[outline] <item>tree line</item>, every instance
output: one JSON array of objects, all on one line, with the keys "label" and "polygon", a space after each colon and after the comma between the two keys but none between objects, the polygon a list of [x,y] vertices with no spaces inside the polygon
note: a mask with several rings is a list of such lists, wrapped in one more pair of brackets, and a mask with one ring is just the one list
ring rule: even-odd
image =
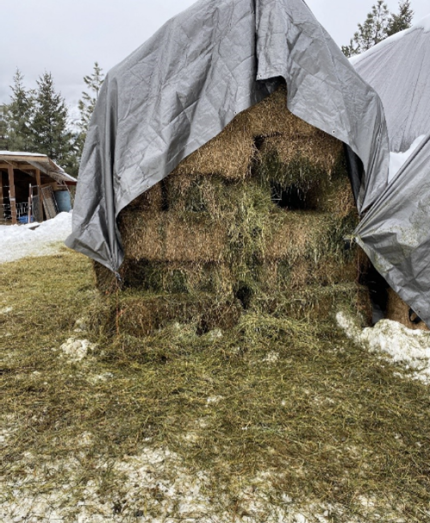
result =
[{"label": "tree line", "polygon": [[[45,73],[38,78],[36,90],[25,88],[23,74],[18,69],[13,79],[11,102],[4,107],[4,117],[0,122],[0,148],[16,151],[35,152],[46,154],[60,165],[70,174],[77,175],[84,142],[91,117],[104,77],[103,71],[96,61],[92,73],[83,78],[87,90],[83,92],[78,104],[80,116],[76,124],[70,123],[69,112],[63,97],[56,91],[51,73]],[[386,4],[381,0],[377,0],[363,24],[358,24],[358,30],[351,39],[349,45],[342,47],[343,53],[348,57],[361,53],[388,37],[411,26],[413,15],[409,0],[400,0],[398,13],[390,13]]]},{"label": "tree line", "polygon": [[82,93],[82,98],[78,101],[79,118],[78,122],[71,122],[68,108],[64,99],[60,93],[56,91],[52,74],[46,72],[38,78],[36,89],[25,88],[24,77],[20,70],[16,70],[11,88],[11,94],[10,103],[3,107],[3,114],[2,127],[0,131],[4,148],[11,151],[34,152],[45,154],[54,160],[70,174],[77,176],[80,161],[88,127],[104,77],[103,71],[96,61],[92,74],[83,77],[87,90]]}]

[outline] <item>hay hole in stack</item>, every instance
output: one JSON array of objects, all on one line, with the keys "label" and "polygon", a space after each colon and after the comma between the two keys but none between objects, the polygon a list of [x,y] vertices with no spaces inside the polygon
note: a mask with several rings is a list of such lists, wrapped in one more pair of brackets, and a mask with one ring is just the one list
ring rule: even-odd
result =
[{"label": "hay hole in stack", "polygon": [[326,317],[335,305],[345,304],[370,315],[370,305],[367,289],[358,282],[358,275],[365,258],[356,247],[345,248],[344,237],[352,232],[358,219],[346,168],[342,143],[294,116],[286,107],[286,88],[282,87],[263,101],[239,115],[216,137],[187,158],[164,180],[140,196],[120,213],[119,224],[126,258],[120,271],[124,288],[116,294],[116,282],[110,271],[96,263],[94,267],[98,286],[106,303],[106,325],[115,325],[114,314],[121,330],[135,336],[146,335],[173,322],[195,324],[197,332],[203,333],[216,328],[229,329],[237,323],[241,314],[249,310],[277,315]]}]

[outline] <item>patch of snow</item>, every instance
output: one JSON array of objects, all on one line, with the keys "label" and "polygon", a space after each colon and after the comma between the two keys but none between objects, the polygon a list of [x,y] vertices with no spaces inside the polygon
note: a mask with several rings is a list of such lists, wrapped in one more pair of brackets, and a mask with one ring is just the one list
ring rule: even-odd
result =
[{"label": "patch of snow", "polygon": [[79,318],[75,323],[75,327],[74,332],[83,332],[87,331],[87,327],[84,318]]},{"label": "patch of snow", "polygon": [[415,139],[408,150],[404,152],[400,152],[396,153],[394,152],[390,152],[389,177],[389,182],[393,179],[398,172],[402,166],[414,152],[418,147],[422,141],[425,137],[425,135],[421,135]]},{"label": "patch of snow", "polygon": [[83,340],[73,338],[69,338],[67,341],[60,346],[60,350],[67,356],[69,357],[69,361],[74,362],[80,361],[86,357],[89,351],[94,349],[95,345],[85,339]]},{"label": "patch of snow", "polygon": [[224,399],[223,396],[212,396],[207,398],[206,403],[207,405],[214,404],[218,403],[219,402]]},{"label": "patch of snow", "polygon": [[13,308],[9,306],[10,307],[5,307],[1,309],[0,310],[0,315],[9,313],[10,312],[14,309]]},{"label": "patch of snow", "polygon": [[27,226],[15,225],[0,226],[0,263],[10,262],[28,256],[41,256],[56,253],[63,244],[58,242],[63,242],[72,230],[72,213],[61,212],[53,219],[41,223],[34,231],[30,227],[35,224],[27,224]]},{"label": "patch of snow", "polygon": [[349,338],[353,339],[356,343],[365,345],[373,352],[380,352],[392,361],[400,363],[406,367],[404,368],[414,370],[413,377],[426,383],[430,383],[430,332],[410,329],[397,322],[388,319],[379,321],[374,327],[362,329],[357,325],[354,319],[343,312],[339,312],[336,316],[337,321],[340,327],[343,328]]},{"label": "patch of snow", "polygon": [[[4,500],[0,509],[0,520],[5,523],[15,523],[19,521],[36,522],[72,521],[78,523],[90,523],[137,521],[144,523],[172,523],[179,521],[190,523],[230,523],[234,520],[243,523],[296,523],[340,521],[351,523],[365,523],[362,519],[346,515],[342,505],[313,503],[308,505],[298,504],[286,493],[282,495],[281,506],[274,503],[271,495],[272,481],[283,476],[272,471],[260,472],[248,485],[236,484],[233,492],[221,494],[214,499],[210,473],[188,469],[178,455],[165,448],[143,447],[136,456],[124,456],[121,460],[91,459],[91,480],[86,472],[87,481],[83,483],[82,464],[85,459],[84,448],[92,445],[94,438],[93,433],[83,432],[77,444],[78,451],[72,458],[42,462],[29,452],[25,453],[21,464],[26,475],[9,478],[4,485]],[[100,489],[100,478],[108,472],[113,481],[107,490]],[[230,494],[235,500],[237,518],[228,510],[232,500]],[[373,514],[375,507],[363,501],[363,505]],[[387,521],[400,521],[387,514]]]},{"label": "patch of snow", "polygon": [[219,339],[223,337],[223,333],[221,329],[216,329],[209,331],[208,334],[207,333],[209,339],[212,340]]},{"label": "patch of snow", "polygon": [[108,372],[98,375],[90,375],[87,377],[87,381],[93,385],[96,385],[97,383],[104,382],[108,381],[108,380],[113,378],[113,374],[109,372]]},{"label": "patch of snow", "polygon": [[279,353],[278,353],[274,351],[270,351],[262,361],[267,363],[272,364],[276,363],[279,359]]},{"label": "patch of snow", "polygon": [[0,155],[15,156],[22,156],[41,157],[48,158],[46,154],[40,153],[33,153],[17,151],[12,151],[2,150],[4,151],[0,151]]}]

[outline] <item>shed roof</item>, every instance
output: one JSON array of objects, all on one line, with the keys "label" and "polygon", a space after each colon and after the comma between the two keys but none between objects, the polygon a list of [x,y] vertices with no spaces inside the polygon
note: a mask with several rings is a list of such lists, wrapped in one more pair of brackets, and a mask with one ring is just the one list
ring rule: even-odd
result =
[{"label": "shed roof", "polygon": [[58,182],[76,183],[78,181],[75,178],[68,174],[57,164],[46,155],[39,153],[34,153],[10,151],[0,151],[0,168],[3,164],[8,165],[12,165],[15,169],[26,170],[33,168],[39,169],[43,173],[49,176]]}]

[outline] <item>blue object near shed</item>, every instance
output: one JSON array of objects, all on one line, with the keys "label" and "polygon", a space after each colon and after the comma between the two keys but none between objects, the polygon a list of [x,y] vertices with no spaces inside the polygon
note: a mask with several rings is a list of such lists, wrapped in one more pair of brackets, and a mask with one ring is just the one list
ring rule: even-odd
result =
[{"label": "blue object near shed", "polygon": [[[23,224],[29,223],[28,222],[28,215],[18,216],[18,221]],[[31,216],[30,221],[31,223],[34,222],[34,218],[35,217]]]},{"label": "blue object near shed", "polygon": [[69,212],[72,208],[70,195],[69,191],[65,190],[61,191],[54,191],[54,195],[58,208],[59,212]]}]

